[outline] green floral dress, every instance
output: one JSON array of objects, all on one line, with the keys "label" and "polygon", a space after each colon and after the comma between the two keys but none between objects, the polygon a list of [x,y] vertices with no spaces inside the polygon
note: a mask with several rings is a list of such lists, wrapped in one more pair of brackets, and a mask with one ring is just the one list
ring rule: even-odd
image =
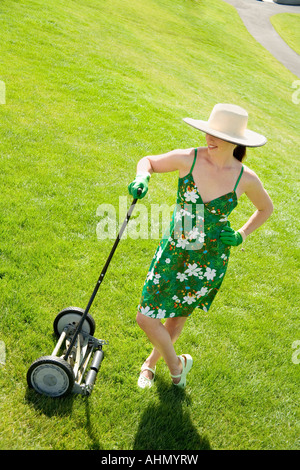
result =
[{"label": "green floral dress", "polygon": [[141,313],[152,318],[165,318],[191,315],[195,308],[199,308],[207,312],[220,288],[227,268],[230,251],[230,247],[221,242],[219,235],[225,225],[229,225],[228,217],[237,204],[236,189],[243,172],[243,166],[233,191],[204,204],[193,178],[192,173],[197,155],[197,149],[195,149],[195,157],[189,174],[178,180],[177,203],[172,218],[169,231],[161,240],[153,257],[143,288],[141,300],[138,309]]}]

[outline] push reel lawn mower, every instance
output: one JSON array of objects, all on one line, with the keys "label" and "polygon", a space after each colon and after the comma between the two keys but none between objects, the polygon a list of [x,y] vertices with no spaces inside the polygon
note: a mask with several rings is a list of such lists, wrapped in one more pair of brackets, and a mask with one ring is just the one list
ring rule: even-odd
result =
[{"label": "push reel lawn mower", "polygon": [[[68,307],[61,311],[56,317],[53,324],[54,332],[58,339],[56,346],[50,356],[43,356],[33,362],[27,371],[27,380],[28,386],[40,394],[50,397],[62,397],[72,393],[88,396],[92,392],[104,355],[102,345],[108,345],[108,341],[96,339],[93,335],[95,331],[95,322],[89,311],[115,251],[137,202],[137,197],[132,202],[116,239],[85,310],[75,307]],[[143,191],[139,188],[138,195]]]}]

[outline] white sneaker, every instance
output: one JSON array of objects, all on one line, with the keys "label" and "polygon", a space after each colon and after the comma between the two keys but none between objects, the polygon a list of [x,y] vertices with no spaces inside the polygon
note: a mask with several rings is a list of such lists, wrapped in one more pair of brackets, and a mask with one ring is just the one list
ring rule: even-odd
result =
[{"label": "white sneaker", "polygon": [[[154,382],[156,370],[156,366],[154,369],[152,369],[148,367],[143,364],[138,381],[138,387],[144,389],[148,387],[149,388],[151,388]],[[153,378],[151,379],[148,378],[143,375],[143,372],[147,370],[149,371],[153,374]]]},{"label": "white sneaker", "polygon": [[183,389],[186,385],[186,377],[188,373],[191,369],[193,364],[193,360],[191,356],[188,354],[184,354],[180,356],[178,356],[182,363],[182,373],[178,375],[174,376],[175,375],[171,375],[172,378],[180,378],[180,380],[178,383],[174,383],[174,380],[173,383],[174,385],[179,387]]}]

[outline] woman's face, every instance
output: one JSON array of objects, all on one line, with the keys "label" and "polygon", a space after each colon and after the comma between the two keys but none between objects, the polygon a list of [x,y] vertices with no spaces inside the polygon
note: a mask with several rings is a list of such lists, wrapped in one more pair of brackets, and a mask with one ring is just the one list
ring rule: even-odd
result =
[{"label": "woman's face", "polygon": [[232,153],[233,155],[233,151],[236,146],[236,144],[231,143],[218,138],[210,135],[209,134],[205,134],[205,136],[208,148],[209,153],[213,155],[213,154],[220,153]]}]

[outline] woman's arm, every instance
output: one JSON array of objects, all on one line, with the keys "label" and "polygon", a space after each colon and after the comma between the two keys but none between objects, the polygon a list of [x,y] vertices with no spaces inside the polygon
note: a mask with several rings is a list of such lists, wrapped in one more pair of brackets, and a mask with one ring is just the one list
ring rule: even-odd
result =
[{"label": "woman's arm", "polygon": [[137,165],[137,175],[133,182],[128,185],[128,192],[135,198],[141,199],[145,196],[148,190],[148,184],[151,174],[154,172],[160,173],[165,172],[169,172],[177,170],[181,171],[187,169],[191,164],[190,156],[192,155],[192,149],[188,150],[176,150],[163,154],[155,156],[148,156],[141,159]]},{"label": "woman's arm", "polygon": [[191,166],[190,161],[188,157],[193,155],[193,149],[182,150],[174,150],[164,154],[153,156],[147,156],[143,158],[138,162],[137,169],[137,174],[149,173],[152,174],[153,172],[158,173],[168,172],[187,169]]},{"label": "woman's arm", "polygon": [[273,211],[273,204],[267,192],[264,188],[260,180],[256,174],[252,171],[248,169],[247,174],[247,180],[245,183],[245,192],[247,196],[255,206],[257,209],[254,213],[244,225],[240,230],[247,236],[262,225],[265,221],[269,218]]}]

